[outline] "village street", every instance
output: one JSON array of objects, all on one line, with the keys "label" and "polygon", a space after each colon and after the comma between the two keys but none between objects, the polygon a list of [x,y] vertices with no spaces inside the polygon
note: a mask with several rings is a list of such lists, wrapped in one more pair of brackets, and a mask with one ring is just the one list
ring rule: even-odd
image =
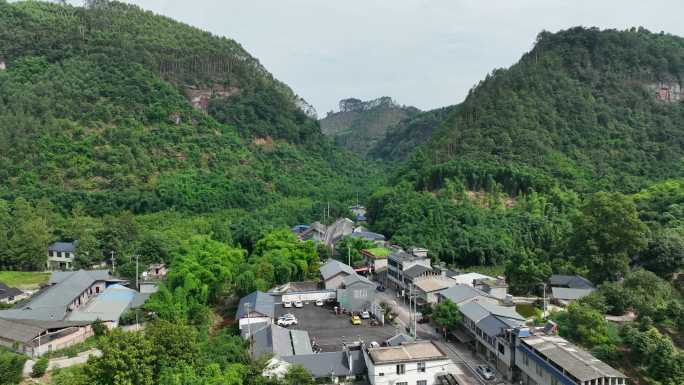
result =
[{"label": "village street", "polygon": [[[493,365],[488,365],[482,357],[477,356],[465,345],[461,343],[457,343],[446,340],[432,324],[417,324],[416,334],[419,339],[433,340],[442,348],[462,372],[460,376],[464,383],[473,384],[497,384],[510,385],[510,383],[503,380],[502,374],[498,373],[495,380],[491,381],[485,381],[475,372],[475,368],[479,365],[487,365],[494,369]],[[397,296],[397,293],[388,287],[384,292],[376,292],[376,302],[379,304],[383,302],[389,304],[397,315],[398,320],[401,332],[408,334],[408,326],[410,317],[408,304],[406,299]]]}]

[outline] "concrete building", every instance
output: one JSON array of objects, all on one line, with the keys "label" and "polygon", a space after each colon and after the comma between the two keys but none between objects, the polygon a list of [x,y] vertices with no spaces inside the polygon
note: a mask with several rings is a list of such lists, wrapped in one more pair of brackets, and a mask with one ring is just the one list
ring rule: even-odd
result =
[{"label": "concrete building", "polygon": [[482,356],[502,373],[506,379],[510,380],[514,377],[515,367],[515,347],[517,330],[525,325],[525,318],[516,312],[514,307],[507,307],[473,300],[459,307],[459,310],[463,316],[461,323],[467,331],[472,340],[462,342],[472,342],[477,353]]},{"label": "concrete building", "polygon": [[388,285],[398,290],[402,290],[407,291],[415,279],[429,275],[433,275],[437,274],[431,269],[431,262],[424,249],[416,249],[416,254],[411,254],[401,250],[395,251],[389,255],[388,260],[388,272],[387,270]]},{"label": "concrete building", "polygon": [[352,267],[334,259],[331,259],[319,268],[320,273],[323,284],[326,289],[337,289],[342,287],[342,282],[345,277],[357,274]]},{"label": "concrete building", "polygon": [[236,311],[235,318],[241,330],[244,325],[253,324],[264,323],[268,324],[272,323],[274,316],[274,306],[275,304],[274,297],[266,293],[259,291],[255,291],[240,299],[238,307]]},{"label": "concrete building", "polygon": [[51,321],[27,320],[17,320],[0,318],[0,345],[15,352],[27,355],[34,358],[39,357],[46,353],[68,347],[81,342],[94,334],[89,322]]},{"label": "concrete building", "polygon": [[74,261],[76,257],[77,240],[73,242],[55,242],[48,246],[47,253],[47,270],[71,270],[74,265]]},{"label": "concrete building", "polygon": [[366,370],[363,354],[360,350],[353,350],[345,349],[345,350],[333,352],[324,352],[313,354],[295,355],[276,358],[272,359],[267,365],[264,371],[263,375],[270,378],[282,378],[287,372],[288,368],[292,365],[302,365],[315,379],[328,379],[327,383],[337,383],[356,380],[361,377]]},{"label": "concrete building", "polygon": [[[99,320],[106,323],[109,328],[113,328],[117,326],[121,315],[131,308],[137,297],[142,294],[119,284],[115,284],[106,288],[103,292],[92,299],[85,305],[72,312],[67,318],[70,321],[91,323]],[[143,294],[144,299],[150,297]]]},{"label": "concrete building", "polygon": [[557,287],[553,287],[551,290],[551,298],[552,302],[560,306],[566,306],[570,303],[584,297],[589,295],[596,290],[592,288],[588,289],[580,289]]},{"label": "concrete building", "polygon": [[143,280],[157,280],[164,279],[168,273],[168,269],[166,265],[162,263],[157,263],[149,265],[146,271],[142,273]]},{"label": "concrete building", "polygon": [[549,286],[554,287],[558,287],[580,289],[593,289],[594,285],[587,279],[581,276],[577,275],[552,275],[549,280]]},{"label": "concrete building", "polygon": [[433,385],[441,383],[439,378],[457,370],[450,358],[433,341],[417,341],[415,342],[408,342],[397,346],[369,348],[363,350],[364,358],[368,374],[368,380],[371,385]]},{"label": "concrete building", "polygon": [[417,294],[417,305],[434,304],[438,303],[439,299],[438,297],[439,293],[457,284],[452,278],[440,275],[428,275],[430,276],[421,277],[413,281],[414,286]]},{"label": "concrete building", "polygon": [[[381,248],[366,249],[360,250],[363,257],[365,266],[369,267],[370,271],[377,275],[386,273],[388,261],[388,257],[391,252],[389,248],[379,247]],[[384,281],[384,279],[379,279],[380,281]]]},{"label": "concrete building", "polygon": [[457,281],[458,284],[465,285],[474,286],[474,282],[477,280],[494,280],[495,278],[482,274],[474,272],[465,273],[454,276],[452,278]]},{"label": "concrete building", "polygon": [[548,335],[542,332],[533,332],[527,336],[521,336],[518,340],[515,362],[521,373],[521,384],[526,385],[623,385],[627,383],[627,377],[603,362],[597,359],[593,355],[562,338],[554,335]]},{"label": "concrete building", "polygon": [[376,284],[364,277],[357,274],[353,274],[345,277],[342,281],[342,288],[337,290],[337,300],[343,308],[347,309],[354,312],[361,312],[365,310],[370,310],[375,297]]},{"label": "concrete building", "polygon": [[473,286],[476,288],[481,290],[490,296],[502,300],[506,299],[508,292],[508,286],[504,278],[498,277],[494,279],[484,279],[482,278],[473,280]]},{"label": "concrete building", "polygon": [[15,308],[6,310],[0,310],[0,318],[11,319],[49,321],[66,320],[70,314],[84,306],[93,298],[104,291],[108,287],[123,281],[113,277],[105,270],[96,270],[90,271],[80,270],[72,272],[53,272],[47,286],[34,295],[31,300]]},{"label": "concrete building", "polygon": [[245,324],[240,329],[242,337],[250,342],[250,355],[256,360],[265,355],[279,357],[284,357],[296,355],[309,355],[314,354],[308,332],[304,330],[290,330],[269,322],[259,322],[261,323]]}]

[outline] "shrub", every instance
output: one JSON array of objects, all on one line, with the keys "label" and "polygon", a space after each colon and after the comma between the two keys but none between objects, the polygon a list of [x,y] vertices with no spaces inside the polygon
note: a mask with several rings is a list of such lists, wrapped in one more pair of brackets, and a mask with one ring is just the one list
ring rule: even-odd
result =
[{"label": "shrub", "polygon": [[31,376],[35,378],[39,378],[43,376],[46,372],[48,367],[49,361],[46,357],[42,357],[36,361],[33,367],[32,371]]}]

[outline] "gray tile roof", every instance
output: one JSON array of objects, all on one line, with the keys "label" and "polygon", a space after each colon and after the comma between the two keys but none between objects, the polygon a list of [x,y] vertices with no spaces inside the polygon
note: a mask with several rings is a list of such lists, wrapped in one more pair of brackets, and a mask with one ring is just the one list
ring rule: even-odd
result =
[{"label": "gray tile roof", "polygon": [[626,378],[623,374],[596,358],[588,352],[562,338],[557,336],[536,335],[520,338],[525,344],[534,348],[532,349],[540,352],[549,360],[553,362],[578,379],[583,382],[603,377],[611,377]]},{"label": "gray tile roof", "polygon": [[353,232],[350,236],[350,237],[355,238],[362,238],[371,241],[383,241],[386,239],[384,235],[377,233],[366,231],[362,231],[358,232]]},{"label": "gray tile roof", "polygon": [[563,300],[576,300],[586,296],[592,293],[595,289],[591,288],[583,289],[570,288],[556,287],[552,287],[552,297],[556,299]]},{"label": "gray tile roof", "polygon": [[91,300],[84,306],[82,306],[68,315],[67,319],[71,321],[94,321],[98,320],[105,321],[118,321],[121,315],[130,308],[132,303],[138,294],[136,291],[118,284],[107,288],[101,293]]},{"label": "gray tile roof", "polygon": [[260,291],[256,291],[240,299],[237,311],[235,317],[236,320],[247,316],[247,308],[249,307],[249,312],[256,312],[265,316],[273,318],[274,316],[274,297],[268,294]]},{"label": "gray tile roof", "polygon": [[67,308],[72,302],[97,281],[104,280],[105,274],[100,271],[91,271],[79,270],[68,274],[63,274],[58,276],[55,284],[44,289],[38,293],[28,302],[22,305],[18,308],[0,311],[0,318],[44,320],[64,320],[67,314]]},{"label": "gray tile roof", "polygon": [[356,274],[353,268],[339,261],[331,259],[326,263],[320,267],[320,273],[324,280],[328,280],[330,278],[342,273],[349,275]]},{"label": "gray tile roof", "polygon": [[361,282],[365,284],[370,285],[374,287],[377,285],[365,277],[364,277],[355,273],[354,274],[347,276],[343,279],[343,284],[346,286],[350,286],[358,282]]},{"label": "gray tile roof", "polygon": [[551,286],[561,287],[565,287],[579,289],[583,289],[594,288],[594,285],[590,281],[585,278],[578,275],[552,275],[549,280]]},{"label": "gray tile roof", "polygon": [[403,344],[401,343],[409,342],[413,341],[413,338],[408,335],[401,333],[389,338],[385,343],[389,346],[397,346]]},{"label": "gray tile roof", "polygon": [[408,277],[413,278],[417,277],[427,272],[431,272],[432,268],[421,265],[415,265],[405,270],[402,274]]},{"label": "gray tile roof", "polygon": [[[266,327],[252,332],[253,334],[253,345],[251,349],[254,358],[256,359],[266,354],[281,357],[290,356],[294,354],[289,330],[274,324],[268,324]],[[257,325],[251,325],[254,327]]]},{"label": "gray tile roof", "polygon": [[23,291],[17,288],[10,287],[5,284],[1,282],[0,283],[0,299],[8,298],[13,297],[23,294]]},{"label": "gray tile roof", "polygon": [[16,341],[24,343],[30,342],[34,338],[45,331],[53,329],[61,329],[73,326],[82,326],[88,324],[83,322],[48,321],[42,321],[19,319],[4,319],[0,318],[0,337],[12,341]]},{"label": "gray tile roof", "polygon": [[489,297],[489,295],[483,291],[467,285],[458,284],[438,292],[438,294],[445,298],[450,300],[456,304],[461,304],[465,302],[469,301],[478,297]]},{"label": "gray tile roof", "polygon": [[309,354],[313,354],[310,338],[308,332],[304,330],[290,330],[290,336],[292,341],[293,351],[294,355]]},{"label": "gray tile roof", "polygon": [[75,252],[76,248],[77,242],[55,242],[48,246],[48,251],[67,252]]},{"label": "gray tile roof", "polygon": [[298,355],[281,358],[284,362],[301,365],[309,371],[314,378],[329,377],[333,372],[336,376],[359,375],[365,372],[366,367],[362,352],[358,350],[348,352],[351,356],[352,368],[349,368],[349,360],[347,355],[344,351],[332,352],[326,352],[308,355]]},{"label": "gray tile roof", "polygon": [[508,325],[503,322],[496,317],[497,316],[489,315],[477,322],[476,326],[482,330],[486,334],[489,336],[494,337],[498,336],[502,331],[508,328]]},{"label": "gray tile roof", "polygon": [[509,318],[515,320],[525,321],[525,317],[516,312],[515,307],[509,306],[504,306],[487,303],[479,303],[483,308],[490,313],[498,317]]},{"label": "gray tile roof", "polygon": [[459,307],[460,312],[466,317],[474,322],[478,322],[490,314],[486,309],[479,304],[474,302],[470,302],[463,305]]},{"label": "gray tile roof", "polygon": [[392,260],[394,260],[398,262],[403,262],[416,260],[425,259],[424,257],[417,257],[402,250],[397,250],[390,254],[388,258]]},{"label": "gray tile roof", "polygon": [[79,270],[77,271],[56,271],[52,272],[48,282],[50,285],[54,284],[59,283],[70,277],[76,273],[80,271],[84,271],[88,273],[93,280],[108,281],[123,281],[112,276],[108,270]]}]

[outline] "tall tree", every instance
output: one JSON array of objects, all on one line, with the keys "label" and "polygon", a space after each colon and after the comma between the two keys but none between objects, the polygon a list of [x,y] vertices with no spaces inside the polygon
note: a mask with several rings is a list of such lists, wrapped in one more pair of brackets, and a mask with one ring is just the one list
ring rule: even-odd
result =
[{"label": "tall tree", "polygon": [[623,277],[628,270],[630,259],[635,256],[646,244],[647,227],[640,221],[634,202],[624,195],[619,193],[612,193],[600,192],[588,196],[582,207],[580,215],[573,222],[574,233],[570,243],[569,253],[576,256],[579,263],[589,269],[590,278],[598,283],[608,280],[613,281]]}]

